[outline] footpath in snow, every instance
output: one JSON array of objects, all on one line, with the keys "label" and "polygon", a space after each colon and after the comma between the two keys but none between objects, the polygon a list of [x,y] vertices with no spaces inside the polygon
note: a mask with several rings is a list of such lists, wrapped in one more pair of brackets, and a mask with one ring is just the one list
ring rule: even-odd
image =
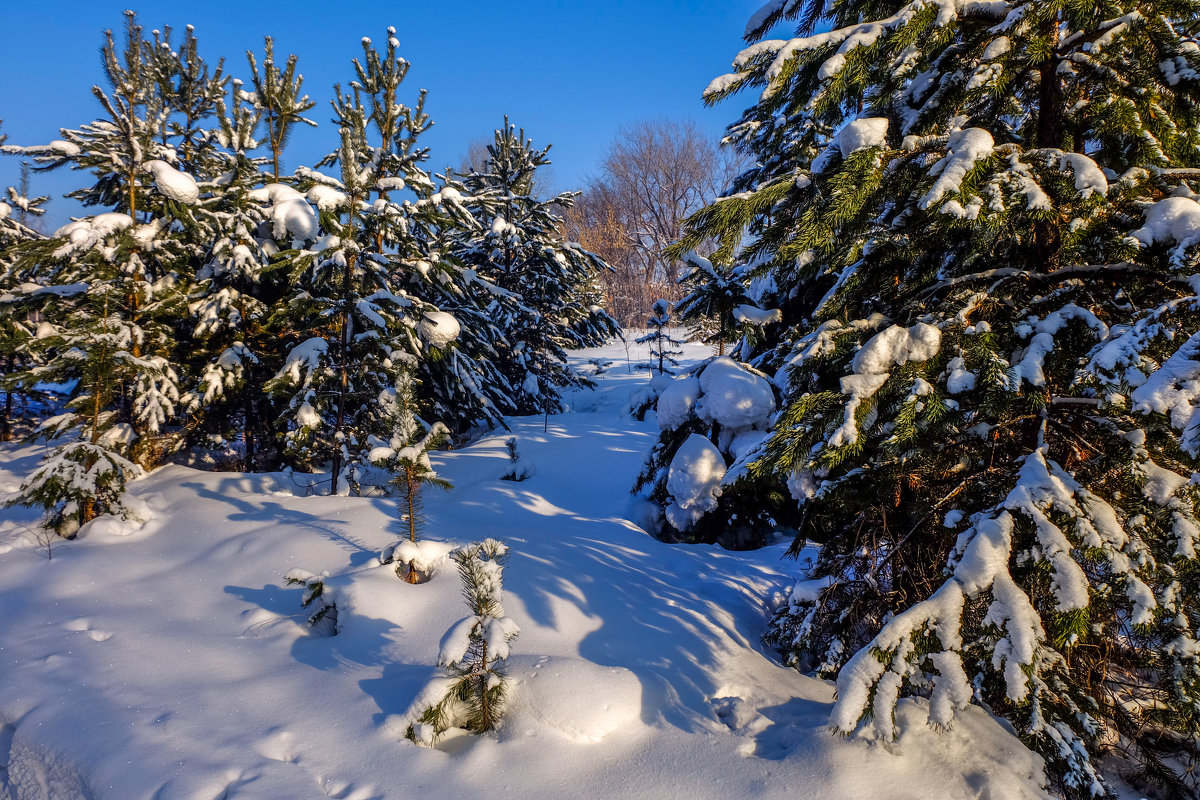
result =
[{"label": "footpath in snow", "polygon": [[[594,357],[613,360],[594,391],[574,394],[571,412],[549,418],[523,418],[461,450],[435,454],[434,467],[455,489],[426,492],[427,538],[457,545],[493,536],[513,550],[504,577],[504,611],[521,626],[508,667],[512,700],[501,728],[491,735],[450,737],[434,750],[404,740],[404,712],[432,677],[442,636],[466,612],[452,563],[423,585],[407,585],[376,557],[399,536],[395,498],[305,496],[304,476],[216,473],[168,465],[132,486],[157,517],[128,536],[100,530],[54,546],[52,560],[28,532],[31,513],[0,511],[0,800],[231,800],[415,798],[768,798],[1013,800],[1042,797],[1039,760],[981,709],[972,708],[949,736],[930,730],[914,700],[900,704],[901,738],[890,745],[833,737],[827,729],[833,686],[783,667],[761,641],[771,599],[787,589],[800,566],[781,557],[786,543],[747,553],[659,543],[631,522],[629,489],[657,432],[653,413],[641,424],[624,413],[629,392],[646,384],[647,374],[629,371],[623,345],[572,354],[583,369]],[[304,625],[300,590],[282,579],[294,567],[325,574],[340,598],[339,636],[318,638]],[[45,449],[0,444],[0,493],[15,490]],[[498,480],[508,463],[503,442],[513,434],[537,473],[523,482]]]}]

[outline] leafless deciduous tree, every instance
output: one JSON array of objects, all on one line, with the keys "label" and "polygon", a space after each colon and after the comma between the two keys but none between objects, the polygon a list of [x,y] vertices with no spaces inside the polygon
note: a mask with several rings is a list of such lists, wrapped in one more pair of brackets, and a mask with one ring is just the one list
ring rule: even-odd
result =
[{"label": "leafless deciduous tree", "polygon": [[567,216],[569,234],[587,248],[602,256],[616,270],[604,277],[609,312],[625,326],[642,326],[653,302],[660,297],[678,301],[681,291],[676,284],[681,264],[662,255],[665,248],[682,237],[684,220],[715,197],[740,168],[735,155],[719,149],[692,121],[656,120],[637,123],[621,130],[602,161],[599,173],[588,180],[583,196]]}]

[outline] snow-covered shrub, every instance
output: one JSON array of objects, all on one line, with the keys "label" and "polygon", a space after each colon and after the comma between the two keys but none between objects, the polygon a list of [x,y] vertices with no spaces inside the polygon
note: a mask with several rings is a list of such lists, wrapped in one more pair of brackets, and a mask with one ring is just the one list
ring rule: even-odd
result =
[{"label": "snow-covered shrub", "polygon": [[332,636],[338,633],[338,599],[336,591],[326,583],[327,575],[318,575],[300,568],[295,568],[286,573],[285,580],[286,585],[296,585],[305,587],[300,603],[303,609],[313,609],[305,621],[320,636]]},{"label": "snow-covered shrub", "polygon": [[509,642],[519,634],[518,624],[504,614],[502,603],[502,572],[509,551],[506,545],[492,538],[454,550],[450,556],[457,564],[470,614],[452,627],[443,639],[438,662],[447,675],[431,682],[414,701],[409,712],[410,722],[407,737],[421,745],[432,746],[450,728],[461,728],[474,733],[483,733],[496,727],[504,710],[507,686],[503,666],[509,654]]},{"label": "snow-covered shrub", "polygon": [[517,438],[514,436],[504,441],[508,458],[508,463],[500,477],[501,480],[520,482],[532,477],[536,472],[536,467],[529,461],[523,457],[519,451]]},{"label": "snow-covered shrub", "polygon": [[673,380],[658,393],[656,405],[660,434],[634,489],[662,509],[664,526],[655,534],[672,541],[714,542],[736,549],[760,546],[783,524],[788,524],[793,509],[782,481],[745,480],[749,461],[768,437],[777,407],[776,393],[766,376],[727,357],[715,357],[688,374]]}]

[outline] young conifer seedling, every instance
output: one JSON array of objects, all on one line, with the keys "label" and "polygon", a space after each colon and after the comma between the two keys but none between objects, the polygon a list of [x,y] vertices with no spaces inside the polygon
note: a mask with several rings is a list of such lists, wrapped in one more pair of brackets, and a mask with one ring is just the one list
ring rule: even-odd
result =
[{"label": "young conifer seedling", "polygon": [[507,688],[503,665],[509,654],[509,643],[520,633],[517,624],[504,614],[502,603],[502,572],[509,550],[504,543],[489,538],[481,542],[459,548],[451,553],[451,558],[457,563],[465,598],[471,614],[454,625],[443,640],[438,662],[447,675],[431,682],[411,706],[415,720],[409,727],[406,736],[418,744],[431,747],[450,728],[461,728],[476,734],[495,729],[503,712]]}]

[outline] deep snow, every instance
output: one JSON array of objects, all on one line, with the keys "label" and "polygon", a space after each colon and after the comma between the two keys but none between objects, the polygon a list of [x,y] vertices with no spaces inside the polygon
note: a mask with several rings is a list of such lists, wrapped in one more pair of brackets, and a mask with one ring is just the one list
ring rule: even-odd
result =
[{"label": "deep snow", "polygon": [[[158,516],[128,537],[101,530],[54,546],[52,560],[26,529],[32,513],[0,511],[0,800],[135,800],[452,797],[575,798],[1041,798],[1040,761],[980,708],[971,708],[948,735],[927,728],[920,700],[900,704],[898,742],[887,744],[835,737],[827,731],[834,687],[786,668],[760,643],[771,601],[787,591],[801,566],[781,558],[786,543],[747,553],[659,543],[636,526],[629,489],[658,430],[655,419],[636,423],[625,414],[629,392],[647,384],[647,374],[630,372],[623,345],[572,354],[582,370],[596,357],[614,361],[593,392],[578,392],[563,415],[511,419],[524,458],[537,465],[536,475],[522,482],[498,480],[508,463],[501,430],[457,451],[434,454],[434,467],[456,487],[426,494],[427,537],[456,545],[494,536],[513,548],[504,583],[504,610],[521,626],[508,667],[513,686],[509,712],[499,732],[481,737],[450,737],[433,750],[403,740],[405,709],[432,677],[442,637],[466,613],[452,564],[424,585],[407,585],[376,557],[399,534],[395,499],[303,496],[312,476],[214,473],[168,465],[133,485]],[[324,573],[340,600],[338,637],[320,638],[304,627],[300,587],[284,587],[283,576],[294,567]],[[0,493],[14,490],[45,449],[38,446],[0,445]],[[645,346],[633,346],[632,361],[646,360]],[[687,346],[693,363],[708,349]]]}]

